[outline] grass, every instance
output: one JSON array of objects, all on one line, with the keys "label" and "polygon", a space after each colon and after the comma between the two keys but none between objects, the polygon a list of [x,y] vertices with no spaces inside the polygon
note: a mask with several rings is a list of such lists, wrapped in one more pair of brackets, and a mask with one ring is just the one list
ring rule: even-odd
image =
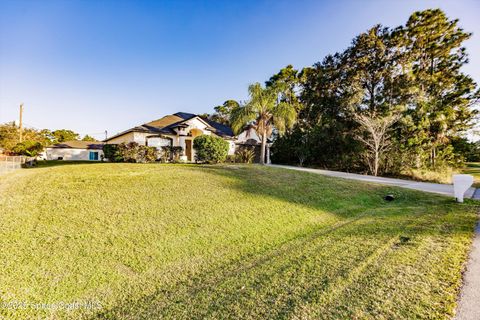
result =
[{"label": "grass", "polygon": [[465,167],[461,173],[470,174],[474,176],[474,186],[478,188],[480,188],[480,163],[478,162],[470,162],[472,163],[467,163],[466,169]]},{"label": "grass", "polygon": [[471,162],[466,164],[465,168],[445,168],[434,171],[426,169],[412,169],[405,173],[405,177],[409,179],[439,183],[452,184],[452,175],[461,173],[466,174],[470,174],[474,176],[475,181],[473,187],[480,187],[480,163]]},{"label": "grass", "polygon": [[405,178],[403,179],[411,180],[429,182],[436,183],[449,184],[453,183],[452,176],[455,174],[459,173],[460,169],[446,167],[448,168],[438,168],[437,170],[425,169],[411,169],[404,171],[400,178]]},{"label": "grass", "polygon": [[[414,318],[447,319],[454,313],[463,267],[471,243],[477,208],[472,200],[459,205],[447,197],[275,168],[255,166],[223,166],[111,164],[96,163],[42,167],[17,171],[0,177],[0,318],[61,318],[156,319],[226,318],[383,319]],[[396,201],[386,203],[382,198],[387,192],[395,195]]]}]

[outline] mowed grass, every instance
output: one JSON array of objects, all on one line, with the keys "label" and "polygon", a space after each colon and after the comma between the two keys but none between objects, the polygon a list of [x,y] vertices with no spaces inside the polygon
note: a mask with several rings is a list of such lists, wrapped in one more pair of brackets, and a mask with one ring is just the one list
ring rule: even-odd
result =
[{"label": "mowed grass", "polygon": [[[0,176],[0,318],[31,318],[190,319],[221,319],[230,318],[259,319],[377,319],[448,318],[454,313],[463,268],[472,238],[478,208],[473,200],[458,205],[449,198],[408,190],[369,184],[283,169],[257,166],[215,166],[99,163],[40,167]],[[386,202],[382,198],[387,192],[395,195],[395,202]],[[14,309],[13,303],[24,304]]]},{"label": "mowed grass", "polygon": [[473,175],[474,177],[474,186],[478,188],[480,188],[480,162],[470,162],[472,163],[467,163],[467,167],[462,170],[462,173],[467,174]]}]

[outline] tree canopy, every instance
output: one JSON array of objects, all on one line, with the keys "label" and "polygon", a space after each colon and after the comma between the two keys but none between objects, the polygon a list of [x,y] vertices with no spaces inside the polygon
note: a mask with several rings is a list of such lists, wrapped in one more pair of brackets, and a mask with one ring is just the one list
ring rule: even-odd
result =
[{"label": "tree canopy", "polygon": [[[20,141],[20,128],[14,123],[8,123],[0,125],[0,146],[6,154],[36,155],[46,146],[57,143],[72,140],[79,140],[79,135],[71,130],[63,129],[51,131],[52,130],[46,129],[39,130],[32,128],[23,128],[22,133],[22,138]],[[84,140],[87,141],[94,141],[95,139],[87,135],[83,138],[92,139],[94,140]]]},{"label": "tree canopy", "polygon": [[[329,55],[320,62],[297,72],[289,65],[267,81],[269,87],[279,82],[296,84],[293,91],[302,105],[298,110],[298,120],[293,128],[277,139],[272,148],[274,161],[288,163],[303,163],[340,170],[361,171],[384,174],[399,174],[406,168],[434,168],[458,165],[466,155],[458,142],[478,120],[478,114],[474,107],[480,96],[478,88],[473,79],[462,71],[462,67],[469,61],[463,43],[472,35],[460,28],[458,20],[450,20],[439,8],[412,13],[406,24],[392,29],[378,24],[356,37],[345,51]],[[378,146],[372,149],[370,140],[380,132],[384,132],[381,141],[387,142],[388,148]],[[372,166],[372,156],[378,158],[377,165]],[[457,148],[453,147],[456,140]]]},{"label": "tree canopy", "polygon": [[249,86],[249,99],[246,104],[235,109],[230,119],[234,132],[238,133],[243,130],[246,125],[252,125],[261,139],[261,150],[260,163],[265,163],[266,145],[267,139],[272,135],[274,128],[282,135],[287,129],[292,127],[296,118],[296,114],[295,105],[288,100],[284,98],[286,94],[283,86],[270,86],[264,87],[259,83],[254,83]]}]

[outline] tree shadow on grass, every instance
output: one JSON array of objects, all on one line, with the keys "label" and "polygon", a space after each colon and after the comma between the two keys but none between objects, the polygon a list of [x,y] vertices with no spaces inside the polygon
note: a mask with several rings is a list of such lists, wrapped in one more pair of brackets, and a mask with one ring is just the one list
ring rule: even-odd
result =
[{"label": "tree shadow on grass", "polygon": [[[243,192],[252,194],[264,199],[273,198],[329,212],[342,217],[352,216],[367,209],[387,209],[402,208],[409,206],[427,207],[436,205],[443,206],[457,206],[453,198],[409,189],[341,178],[332,177],[306,172],[295,171],[281,168],[265,167],[254,165],[244,166],[204,166],[209,173],[226,177],[232,182],[226,186]],[[390,193],[396,198],[392,202],[385,201],[384,197]]]},{"label": "tree shadow on grass", "polygon": [[[364,276],[372,276],[373,264],[379,264],[385,255],[405,254],[408,250],[417,250],[423,238],[443,238],[448,234],[469,232],[468,221],[453,225],[446,222],[432,224],[428,219],[417,225],[413,219],[400,219],[376,225],[370,221],[359,218],[350,220],[323,231],[300,236],[285,244],[269,251],[239,260],[217,266],[198,274],[193,274],[190,279],[160,287],[153,293],[134,301],[124,301],[112,309],[106,310],[94,316],[100,318],[124,318],[147,319],[163,318],[182,319],[257,318],[290,318],[304,305],[322,301],[331,302],[331,296],[341,294],[354,282]],[[348,299],[342,303],[348,304]]]},{"label": "tree shadow on grass", "polygon": [[[208,265],[201,271],[191,274],[188,279],[170,283],[159,283],[155,291],[142,297],[119,301],[114,307],[96,314],[92,318],[128,318],[143,319],[166,318],[178,319],[229,318],[291,318],[306,304],[323,302],[326,313],[334,293],[339,296],[355,281],[364,276],[375,276],[373,264],[379,264],[385,257],[420,252],[423,244],[438,241],[449,244],[453,237],[472,235],[475,216],[464,211],[470,204],[458,205],[444,197],[414,191],[368,184],[273,168],[243,167],[216,167],[204,166],[209,173],[226,177],[231,181],[228,187],[260,197],[267,201],[270,197],[329,212],[341,217],[338,222],[324,228],[306,230],[287,242],[265,251],[243,256],[237,259]],[[384,202],[382,196],[386,193],[394,193],[397,199],[390,203]],[[436,261],[434,257],[425,256],[424,267]]]}]

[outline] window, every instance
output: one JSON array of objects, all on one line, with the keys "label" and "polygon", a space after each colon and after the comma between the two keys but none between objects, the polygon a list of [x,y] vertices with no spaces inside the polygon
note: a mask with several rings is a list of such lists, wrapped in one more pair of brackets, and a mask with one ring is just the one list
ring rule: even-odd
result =
[{"label": "window", "polygon": [[90,151],[89,156],[89,160],[94,161],[98,161],[99,157],[98,156],[98,152]]}]

